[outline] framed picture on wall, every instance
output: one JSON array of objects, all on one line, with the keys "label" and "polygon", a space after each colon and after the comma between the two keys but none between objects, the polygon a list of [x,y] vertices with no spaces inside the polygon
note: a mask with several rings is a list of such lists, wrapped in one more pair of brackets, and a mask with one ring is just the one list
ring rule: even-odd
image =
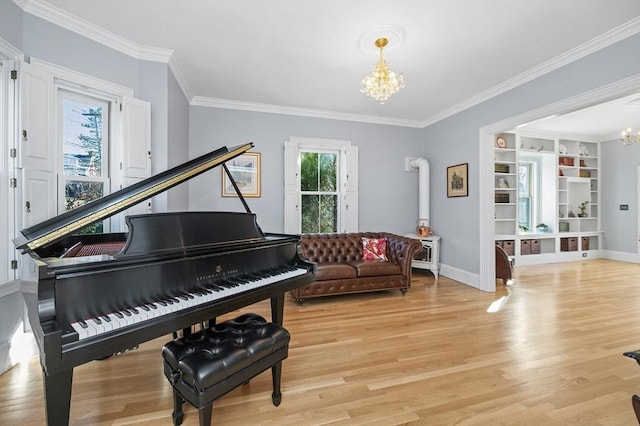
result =
[{"label": "framed picture on wall", "polygon": [[464,163],[458,165],[447,167],[447,197],[463,197],[468,196],[468,163]]},{"label": "framed picture on wall", "polygon": [[[244,197],[261,197],[261,153],[252,152],[246,153],[228,161],[226,165],[229,171],[243,196]],[[221,168],[222,174],[222,197],[237,197],[237,194],[233,186],[224,169],[225,168]]]}]

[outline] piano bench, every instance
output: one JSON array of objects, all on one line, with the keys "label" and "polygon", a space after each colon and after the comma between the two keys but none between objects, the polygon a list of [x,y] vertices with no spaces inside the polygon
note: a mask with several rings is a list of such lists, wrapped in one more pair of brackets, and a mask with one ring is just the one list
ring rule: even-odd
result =
[{"label": "piano bench", "polygon": [[286,329],[276,324],[268,322],[262,317],[253,313],[248,313],[192,334],[172,340],[163,346],[162,352],[165,375],[173,387],[174,404],[173,419],[174,425],[182,424],[183,416],[182,405],[185,400],[199,410],[199,426],[209,426],[211,422],[213,401],[217,399],[271,367],[273,388],[272,401],[275,406],[279,406],[281,399],[280,385],[282,361],[287,358],[290,335]]}]

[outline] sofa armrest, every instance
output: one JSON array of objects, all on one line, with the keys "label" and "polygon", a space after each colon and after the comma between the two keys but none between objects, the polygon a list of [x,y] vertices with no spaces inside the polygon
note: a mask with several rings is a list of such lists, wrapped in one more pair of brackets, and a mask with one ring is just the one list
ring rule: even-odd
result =
[{"label": "sofa armrest", "polygon": [[387,233],[383,236],[387,238],[387,255],[389,260],[400,265],[401,266],[402,274],[407,280],[408,285],[411,275],[411,264],[416,254],[420,253],[423,249],[422,244],[419,240],[394,234]]}]

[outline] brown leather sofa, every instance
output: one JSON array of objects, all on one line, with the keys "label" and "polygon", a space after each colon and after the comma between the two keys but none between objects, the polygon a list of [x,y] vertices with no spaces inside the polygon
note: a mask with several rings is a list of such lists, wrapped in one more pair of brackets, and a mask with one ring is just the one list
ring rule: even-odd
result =
[{"label": "brown leather sofa", "polygon": [[[303,234],[299,246],[300,256],[317,264],[317,269],[315,281],[292,291],[293,298],[299,303],[306,299],[324,296],[394,289],[399,289],[404,295],[410,286],[411,276],[411,262],[414,256],[422,250],[422,244],[417,240],[385,232],[365,233]],[[364,260],[362,237],[377,239],[386,238],[386,260]]]}]

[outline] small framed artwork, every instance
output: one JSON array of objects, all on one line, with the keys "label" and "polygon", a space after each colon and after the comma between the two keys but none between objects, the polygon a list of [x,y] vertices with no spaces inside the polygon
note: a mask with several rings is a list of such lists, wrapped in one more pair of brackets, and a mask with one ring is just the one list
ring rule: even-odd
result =
[{"label": "small framed artwork", "polygon": [[468,196],[468,163],[464,163],[458,165],[447,167],[447,197],[463,197]]},{"label": "small framed artwork", "polygon": [[[261,154],[253,152],[243,154],[231,160],[227,161],[226,165],[229,171],[237,185],[243,197],[261,197]],[[222,174],[222,197],[237,197],[237,194],[224,169],[225,168],[221,168]]]}]

